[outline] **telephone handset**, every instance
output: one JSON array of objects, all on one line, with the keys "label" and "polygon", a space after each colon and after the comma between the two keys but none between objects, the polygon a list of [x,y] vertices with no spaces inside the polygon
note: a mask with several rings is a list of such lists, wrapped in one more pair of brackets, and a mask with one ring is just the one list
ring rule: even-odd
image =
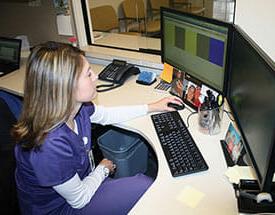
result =
[{"label": "telephone handset", "polygon": [[[130,76],[139,74],[140,73],[139,69],[132,64],[129,64],[125,61],[114,59],[111,63],[104,68],[98,76],[100,80],[108,81],[114,83],[110,85],[105,84],[97,86],[97,90],[98,92],[102,92],[110,90],[118,87],[123,85],[124,83]],[[101,88],[103,87],[106,89],[98,89]],[[105,87],[110,87],[108,88]]]},{"label": "telephone handset", "polygon": [[125,61],[119,60],[114,59],[113,62],[106,66],[103,70],[99,75],[99,79],[111,82],[118,84],[123,84],[127,79],[129,77],[132,75],[135,75],[139,73],[139,69],[135,67],[131,64],[129,64]]}]

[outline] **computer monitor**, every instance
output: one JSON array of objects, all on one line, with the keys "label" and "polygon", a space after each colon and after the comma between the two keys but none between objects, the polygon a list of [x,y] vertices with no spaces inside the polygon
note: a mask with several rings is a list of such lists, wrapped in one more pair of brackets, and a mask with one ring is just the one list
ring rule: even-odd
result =
[{"label": "computer monitor", "polygon": [[187,73],[195,78],[220,92],[225,92],[226,75],[227,69],[228,55],[230,36],[232,26],[231,24],[208,18],[194,15],[167,8],[161,8],[161,40],[162,62],[167,63]]},{"label": "computer monitor", "polygon": [[21,41],[22,40],[10,38],[0,37],[0,59],[1,61],[5,61],[11,63],[17,63],[20,61]]},{"label": "computer monitor", "polygon": [[244,140],[245,149],[249,156],[251,164],[255,170],[257,176],[261,191],[270,192],[275,166],[275,87],[275,79],[274,64],[260,49],[240,28],[236,27],[233,32],[231,60],[231,67],[229,75],[228,98],[229,103]]},{"label": "computer monitor", "polygon": [[9,73],[19,68],[20,66],[21,43],[21,40],[12,38],[0,37],[0,77]]}]

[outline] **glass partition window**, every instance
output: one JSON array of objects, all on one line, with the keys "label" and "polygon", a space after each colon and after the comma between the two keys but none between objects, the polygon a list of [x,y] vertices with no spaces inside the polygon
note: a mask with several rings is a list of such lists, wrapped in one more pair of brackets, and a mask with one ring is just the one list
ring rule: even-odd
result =
[{"label": "glass partition window", "polygon": [[99,45],[117,47],[124,49],[131,49],[141,51],[160,50],[160,7],[166,7],[202,16],[219,19],[229,22],[233,22],[234,6],[234,0],[88,0],[86,7],[88,11],[88,17],[92,26],[89,26],[93,39],[91,39],[95,45]]}]

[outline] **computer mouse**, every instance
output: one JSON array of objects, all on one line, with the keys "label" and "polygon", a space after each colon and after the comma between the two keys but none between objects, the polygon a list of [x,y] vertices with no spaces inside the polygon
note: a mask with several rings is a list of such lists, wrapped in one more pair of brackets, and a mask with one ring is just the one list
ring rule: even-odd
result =
[{"label": "computer mouse", "polygon": [[177,110],[182,110],[186,107],[185,106],[183,103],[180,105],[170,102],[166,105],[169,107],[171,107]]}]

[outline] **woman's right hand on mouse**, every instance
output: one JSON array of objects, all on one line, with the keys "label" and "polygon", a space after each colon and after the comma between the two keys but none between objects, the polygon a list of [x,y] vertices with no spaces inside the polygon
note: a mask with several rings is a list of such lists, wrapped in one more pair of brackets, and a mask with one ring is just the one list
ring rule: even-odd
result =
[{"label": "woman's right hand on mouse", "polygon": [[183,105],[181,104],[183,103],[181,99],[175,96],[169,96],[171,97],[166,97],[157,101],[153,103],[148,104],[148,112],[163,111],[174,111],[174,108],[170,107],[168,107],[168,103],[174,103],[179,105]]}]

